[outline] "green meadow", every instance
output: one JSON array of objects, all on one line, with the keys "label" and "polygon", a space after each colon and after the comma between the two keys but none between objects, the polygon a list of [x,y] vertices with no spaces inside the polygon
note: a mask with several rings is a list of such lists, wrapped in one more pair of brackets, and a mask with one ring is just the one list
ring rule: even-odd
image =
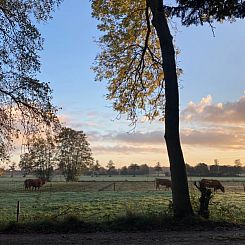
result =
[{"label": "green meadow", "polygon": [[[61,221],[68,217],[75,217],[86,222],[98,222],[113,221],[114,219],[134,214],[137,215],[171,215],[171,191],[163,188],[159,191],[155,190],[153,178],[143,179],[142,177],[129,177],[128,179],[103,177],[91,178],[87,177],[81,178],[80,182],[67,182],[61,181],[58,177],[51,182],[47,183],[38,191],[24,190],[23,182],[25,178],[19,177],[10,178],[8,177],[0,177],[0,220],[1,224],[6,224],[10,222],[15,222],[17,218],[17,203],[20,203],[19,223],[33,222],[45,220]],[[238,223],[245,223],[245,193],[243,187],[243,179],[239,178],[221,180],[226,189],[225,193],[218,191],[212,199],[210,206],[210,220],[228,221]],[[194,209],[198,210],[198,203],[199,193],[193,185],[193,179],[191,179],[189,185]]]}]

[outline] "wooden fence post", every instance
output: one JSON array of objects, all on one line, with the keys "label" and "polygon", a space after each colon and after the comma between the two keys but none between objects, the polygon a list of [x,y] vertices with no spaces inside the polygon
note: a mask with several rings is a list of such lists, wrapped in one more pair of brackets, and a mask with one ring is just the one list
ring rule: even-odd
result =
[{"label": "wooden fence post", "polygon": [[19,220],[20,208],[20,201],[18,201],[17,204],[17,224]]},{"label": "wooden fence post", "polygon": [[113,186],[113,190],[116,191],[116,183],[114,182]]}]

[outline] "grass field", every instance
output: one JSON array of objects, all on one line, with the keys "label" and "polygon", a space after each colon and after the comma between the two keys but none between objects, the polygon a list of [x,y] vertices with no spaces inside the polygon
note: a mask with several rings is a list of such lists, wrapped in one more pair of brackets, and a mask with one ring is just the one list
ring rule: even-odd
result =
[{"label": "grass field", "polygon": [[[163,215],[171,213],[169,206],[171,202],[171,191],[163,189],[160,191],[155,191],[154,182],[154,177],[130,177],[126,178],[110,177],[81,177],[80,182],[68,183],[61,181],[61,177],[56,177],[53,181],[45,184],[40,191],[31,191],[24,190],[23,184],[24,178],[20,177],[8,178],[10,177],[0,177],[0,220],[1,224],[16,221],[16,207],[18,200],[20,203],[20,211],[19,222],[23,223],[28,222],[38,221],[46,219],[51,220],[61,220],[69,216],[74,216],[87,222],[96,222],[111,221],[116,218],[132,214],[149,215]],[[218,192],[214,197],[210,206],[211,219],[216,220],[221,219],[241,223],[245,223],[245,194],[242,183],[245,179],[237,178],[224,179],[223,177],[222,182],[226,189],[225,193]],[[191,182],[197,180],[192,178],[190,184],[190,190],[194,207],[197,209],[198,205],[198,193]]]}]

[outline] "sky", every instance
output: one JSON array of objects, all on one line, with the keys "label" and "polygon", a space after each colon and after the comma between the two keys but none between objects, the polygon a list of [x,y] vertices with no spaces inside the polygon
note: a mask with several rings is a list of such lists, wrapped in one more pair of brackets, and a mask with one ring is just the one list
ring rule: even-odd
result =
[{"label": "sky", "polygon": [[[53,91],[53,101],[56,106],[60,107],[59,116],[62,122],[67,126],[77,130],[82,130],[87,134],[94,158],[104,167],[111,159],[119,167],[133,163],[155,165],[158,161],[163,166],[169,166],[164,137],[164,123],[156,121],[150,123],[143,121],[138,123],[135,129],[123,117],[120,121],[116,119],[117,113],[112,110],[110,101],[106,101],[106,82],[94,82],[95,75],[91,69],[95,56],[101,51],[95,41],[100,34],[96,28],[97,21],[91,17],[91,10],[89,0],[65,1],[54,14],[52,19],[47,23],[39,25],[39,29],[45,40],[44,49],[40,54],[42,66],[38,79],[49,83]],[[172,22],[171,27],[177,25],[178,31],[172,31],[177,47],[182,51],[178,57],[178,63],[184,72],[180,79],[180,103],[181,137],[182,146],[186,163],[193,165],[202,162],[213,165],[215,159],[219,160],[220,164],[233,164],[235,159],[240,159],[242,164],[245,165],[245,53],[244,45],[245,41],[245,21],[237,21],[233,23],[215,24],[215,38],[208,25],[199,27],[192,26],[187,28],[177,23]]]}]

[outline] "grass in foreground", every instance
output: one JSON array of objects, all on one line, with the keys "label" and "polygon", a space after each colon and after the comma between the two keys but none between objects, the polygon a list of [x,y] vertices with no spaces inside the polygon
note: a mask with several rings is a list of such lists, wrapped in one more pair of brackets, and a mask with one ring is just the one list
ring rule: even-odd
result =
[{"label": "grass in foreground", "polygon": [[47,220],[40,221],[33,223],[16,223],[12,222],[7,225],[0,227],[0,231],[3,233],[27,233],[31,232],[38,233],[79,233],[96,232],[100,231],[104,232],[109,231],[150,231],[154,230],[177,231],[185,231],[189,230],[193,231],[206,230],[208,231],[217,228],[223,229],[238,228],[245,228],[245,224],[239,224],[228,222],[222,222],[207,220],[201,218],[196,216],[187,218],[180,220],[175,220],[172,216],[150,215],[146,216],[130,214],[130,215],[122,217],[117,218],[112,221],[106,222],[106,221],[98,223],[92,222],[85,222],[73,216],[66,217],[62,220],[57,221]]},{"label": "grass in foreground", "polygon": [[[103,217],[100,218],[96,215],[89,218],[85,216],[76,215],[80,213],[74,212],[74,209],[65,211],[56,216],[39,216],[38,219],[32,220],[26,220],[19,223],[13,222],[14,221],[0,223],[0,232],[19,233],[35,232],[40,233],[78,233],[102,231],[139,231],[162,230],[175,230],[179,231],[184,230],[212,230],[216,228],[227,229],[240,227],[245,228],[245,216],[242,208],[240,208],[229,202],[225,202],[217,199],[210,203],[210,219],[206,220],[197,216],[190,217],[180,220],[174,219],[171,205],[155,212],[152,208],[142,211],[139,205],[137,210],[134,206],[123,207],[124,212],[112,216],[114,209],[106,210],[104,206],[101,210]],[[198,208],[198,196],[192,196],[192,202],[196,212]],[[108,211],[108,216],[104,214]],[[91,215],[91,210],[88,211]],[[101,204],[101,199],[99,203]]]}]

